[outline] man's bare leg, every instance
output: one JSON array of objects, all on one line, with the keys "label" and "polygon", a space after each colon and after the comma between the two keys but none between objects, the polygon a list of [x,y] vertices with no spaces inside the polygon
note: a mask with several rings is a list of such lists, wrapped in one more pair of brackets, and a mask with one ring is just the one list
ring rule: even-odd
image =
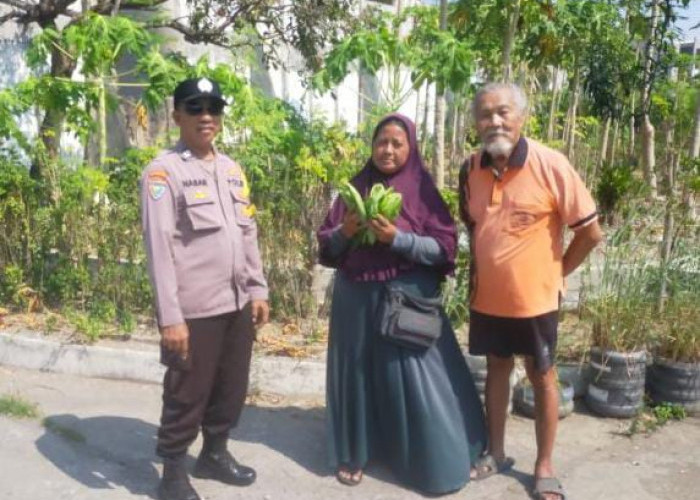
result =
[{"label": "man's bare leg", "polygon": [[[541,478],[554,477],[554,470],[552,462],[552,458],[558,422],[558,416],[559,394],[555,369],[553,366],[544,372],[536,371],[534,364],[534,359],[529,355],[525,360],[525,364],[527,375],[533,387],[535,402],[535,425],[537,449],[537,458],[535,466],[535,479]],[[560,500],[560,495],[554,494],[548,494],[542,497],[546,500]]]}]

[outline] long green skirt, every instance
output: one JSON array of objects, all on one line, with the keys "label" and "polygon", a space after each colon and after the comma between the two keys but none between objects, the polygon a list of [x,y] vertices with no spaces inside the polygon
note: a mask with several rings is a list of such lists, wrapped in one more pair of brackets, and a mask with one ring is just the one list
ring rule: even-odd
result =
[{"label": "long green skirt", "polygon": [[[399,481],[408,486],[430,494],[447,493],[461,488],[468,482],[470,466],[485,449],[487,436],[483,409],[470,373],[448,320],[438,341],[427,350],[415,351],[389,343],[379,337],[376,326],[376,317],[385,284],[373,282],[359,283],[349,281],[337,272],[333,294],[327,364],[327,418],[330,465],[334,469],[341,465],[357,469],[364,468],[369,459],[379,459],[388,464]],[[392,281],[417,295],[434,298],[439,292],[439,278],[428,271],[416,271]]]}]

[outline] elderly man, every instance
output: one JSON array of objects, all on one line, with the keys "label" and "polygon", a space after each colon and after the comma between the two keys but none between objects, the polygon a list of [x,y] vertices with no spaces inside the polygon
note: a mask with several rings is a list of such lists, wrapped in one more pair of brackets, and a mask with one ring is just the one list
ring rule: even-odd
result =
[{"label": "elderly man", "polygon": [[[521,88],[508,84],[487,84],[476,94],[473,108],[476,128],[483,146],[464,165],[460,174],[460,207],[462,217],[469,231],[472,260],[469,346],[471,354],[487,355],[486,407],[489,429],[489,452],[478,461],[472,472],[473,479],[481,479],[510,468],[514,461],[505,454],[504,441],[509,392],[509,379],[516,355],[524,356],[527,375],[534,389],[536,413],[535,420],[537,457],[534,469],[536,499],[564,500],[565,493],[554,472],[552,456],[558,419],[558,392],[554,361],[557,333],[559,301],[565,277],[575,270],[602,238],[593,199],[574,169],[563,155],[520,134],[526,118],[527,100]],[[574,233],[571,243],[564,250],[563,229],[566,224]]]},{"label": "elderly man", "polygon": [[200,498],[190,484],[184,464],[187,450],[202,428],[204,444],[193,473],[195,477],[213,479],[241,487],[255,482],[256,474],[252,468],[239,464],[227,450],[228,432],[237,422],[245,401],[255,327],[268,320],[268,290],[258,248],[254,206],[250,203],[248,183],[240,166],[214,148],[214,140],[220,130],[225,103],[217,83],[206,78],[184,80],[175,88],[173,117],[180,130],[180,140],[176,146],[157,157],[145,170],[141,183],[142,221],[150,276],[154,291],[162,349],[162,361],[167,367],[164,383],[162,415],[156,452],[164,459],[163,477],[158,490],[160,500],[196,500]]}]

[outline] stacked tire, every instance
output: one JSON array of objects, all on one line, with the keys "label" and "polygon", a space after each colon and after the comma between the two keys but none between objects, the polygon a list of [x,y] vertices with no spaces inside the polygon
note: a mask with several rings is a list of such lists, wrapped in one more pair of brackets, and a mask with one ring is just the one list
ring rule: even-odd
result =
[{"label": "stacked tire", "polygon": [[687,363],[656,358],[653,364],[649,366],[647,373],[647,390],[652,401],[657,404],[666,402],[683,406],[689,415],[700,415],[700,363]]},{"label": "stacked tire", "polygon": [[[521,380],[515,387],[513,397],[514,409],[519,413],[531,418],[535,418],[535,411],[534,392],[532,386],[525,380]],[[559,393],[558,415],[560,419],[564,418],[572,413],[574,408],[574,389],[571,383],[561,380],[558,385]]]},{"label": "stacked tire", "polygon": [[[482,402],[482,404],[485,404],[485,392],[487,372],[487,360],[486,356],[478,356],[465,353],[465,358],[469,367],[472,376],[474,380],[477,391]],[[512,397],[513,388],[519,377],[517,373],[518,369],[516,367],[511,375],[510,380],[511,395]],[[513,405],[511,397],[509,397],[509,401],[508,412],[511,413]]]},{"label": "stacked tire", "polygon": [[590,381],[585,400],[588,407],[594,412],[604,417],[627,418],[635,416],[642,409],[645,390],[646,358],[646,352],[642,351],[627,353],[592,348],[590,356]]}]

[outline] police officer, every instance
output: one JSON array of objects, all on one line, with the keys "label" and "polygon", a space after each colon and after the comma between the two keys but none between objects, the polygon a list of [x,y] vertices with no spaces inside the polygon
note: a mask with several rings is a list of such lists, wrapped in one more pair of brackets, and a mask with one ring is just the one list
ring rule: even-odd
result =
[{"label": "police officer", "polygon": [[157,452],[164,460],[163,476],[157,493],[162,500],[196,500],[200,498],[190,484],[184,461],[188,447],[195,440],[201,425],[204,443],[192,476],[217,480],[234,485],[250,485],[257,476],[253,469],[238,463],[226,449],[229,431],[237,422],[245,400],[255,327],[268,321],[268,291],[257,243],[257,231],[248,183],[240,165],[216,150],[213,143],[221,128],[221,117],[226,103],[216,82],[206,78],[184,80],[175,88],[173,117],[180,130],[180,140],[174,148],[161,154],[146,168],[141,181],[142,221],[150,278],[154,291],[161,341],[161,362],[166,365],[161,423],[158,433]]}]

